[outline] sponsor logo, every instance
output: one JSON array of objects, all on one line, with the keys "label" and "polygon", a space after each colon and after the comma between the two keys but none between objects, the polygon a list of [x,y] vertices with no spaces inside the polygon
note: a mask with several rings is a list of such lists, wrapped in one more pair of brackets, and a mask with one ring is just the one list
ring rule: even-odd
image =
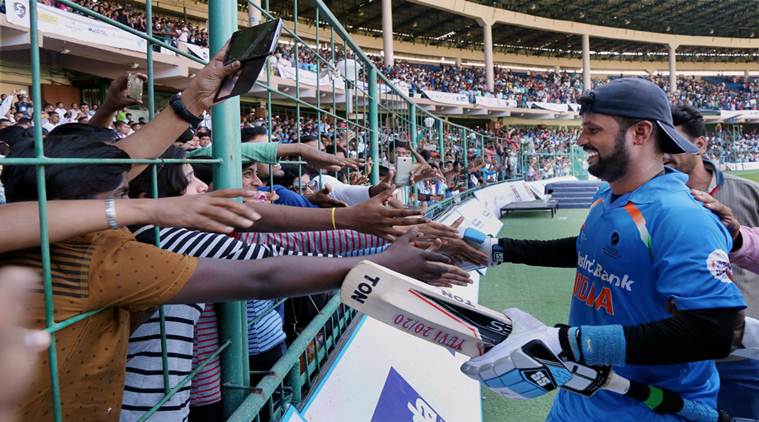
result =
[{"label": "sponsor logo", "polygon": [[14,3],[13,6],[14,13],[19,19],[23,19],[26,15],[26,10],[27,10],[25,5],[21,3]]},{"label": "sponsor logo", "polygon": [[371,422],[405,421],[412,422],[446,422],[433,407],[399,374],[395,369],[391,367],[382,390],[371,420]]},{"label": "sponsor logo", "polygon": [[610,240],[611,245],[615,246],[619,243],[620,237],[619,233],[615,231],[615,232],[612,233]]},{"label": "sponsor logo", "polygon": [[610,272],[605,269],[602,264],[598,262],[594,259],[590,259],[587,255],[581,255],[578,259],[578,268],[582,269],[598,279],[616,287],[629,291],[632,291],[632,286],[635,282],[630,278],[629,274],[624,274],[621,276]]},{"label": "sponsor logo", "polygon": [[379,277],[371,277],[365,274],[364,277],[365,281],[359,284],[350,298],[360,303],[364,304],[366,300],[380,280]]},{"label": "sponsor logo", "polygon": [[620,243],[620,236],[618,232],[614,231],[610,236],[609,245],[604,246],[603,251],[605,254],[613,258],[617,259],[619,258],[619,254],[616,246]]},{"label": "sponsor logo", "polygon": [[708,256],[706,260],[706,265],[710,273],[717,279],[725,283],[731,283],[730,274],[730,264],[727,252],[721,249],[714,249]]}]

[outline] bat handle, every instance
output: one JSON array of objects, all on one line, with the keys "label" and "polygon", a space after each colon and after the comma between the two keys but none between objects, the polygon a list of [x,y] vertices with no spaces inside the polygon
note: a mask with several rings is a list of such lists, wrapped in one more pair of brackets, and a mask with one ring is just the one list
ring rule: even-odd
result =
[{"label": "bat handle", "polygon": [[731,418],[727,413],[695,401],[683,398],[679,393],[669,390],[632,381],[611,371],[608,380],[603,389],[621,394],[641,402],[655,412],[663,414],[676,414],[694,422],[731,422]]}]

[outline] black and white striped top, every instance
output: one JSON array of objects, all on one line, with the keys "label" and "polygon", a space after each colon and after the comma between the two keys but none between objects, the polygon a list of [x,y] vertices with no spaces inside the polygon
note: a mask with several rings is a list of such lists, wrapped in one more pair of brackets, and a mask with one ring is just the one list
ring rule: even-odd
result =
[{"label": "black and white striped top", "polygon": [[[121,421],[134,421],[138,419],[164,396],[159,311],[155,311],[147,321],[138,327],[130,336],[121,417]],[[277,248],[253,244],[249,245],[226,235],[188,230],[183,228],[161,228],[160,233],[161,248],[176,253],[198,257],[237,260],[259,259],[289,253]],[[200,304],[185,305],[164,305],[165,326],[167,343],[170,388],[174,386],[191,372],[192,366],[194,330],[203,308]],[[150,421],[187,421],[191,383],[188,383],[151,417]],[[285,339],[281,317],[274,310],[261,318],[251,331],[256,333],[255,339],[266,344],[277,344]],[[153,226],[145,226],[133,231],[138,240],[147,243],[155,243]],[[275,302],[271,300],[254,301],[248,309],[269,309]]]}]

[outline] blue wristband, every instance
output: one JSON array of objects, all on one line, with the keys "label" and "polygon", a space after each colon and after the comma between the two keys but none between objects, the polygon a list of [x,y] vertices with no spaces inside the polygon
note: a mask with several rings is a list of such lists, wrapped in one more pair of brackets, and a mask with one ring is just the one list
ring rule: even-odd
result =
[{"label": "blue wristband", "polygon": [[584,325],[580,327],[580,351],[585,363],[589,365],[609,365],[624,366],[626,359],[626,341],[622,325],[614,325],[592,326]]}]

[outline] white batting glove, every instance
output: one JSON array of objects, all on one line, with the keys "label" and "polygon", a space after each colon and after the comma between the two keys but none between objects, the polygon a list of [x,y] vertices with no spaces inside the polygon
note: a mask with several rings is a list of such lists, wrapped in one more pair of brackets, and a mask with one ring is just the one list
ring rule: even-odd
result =
[{"label": "white batting glove", "polygon": [[504,397],[515,399],[529,399],[541,396],[564,385],[572,379],[572,374],[564,365],[559,357],[562,351],[559,339],[559,329],[547,326],[532,316],[516,308],[511,308],[503,312],[513,321],[513,331],[508,338],[483,355],[471,359],[462,365],[461,370],[470,377],[484,384]]}]

